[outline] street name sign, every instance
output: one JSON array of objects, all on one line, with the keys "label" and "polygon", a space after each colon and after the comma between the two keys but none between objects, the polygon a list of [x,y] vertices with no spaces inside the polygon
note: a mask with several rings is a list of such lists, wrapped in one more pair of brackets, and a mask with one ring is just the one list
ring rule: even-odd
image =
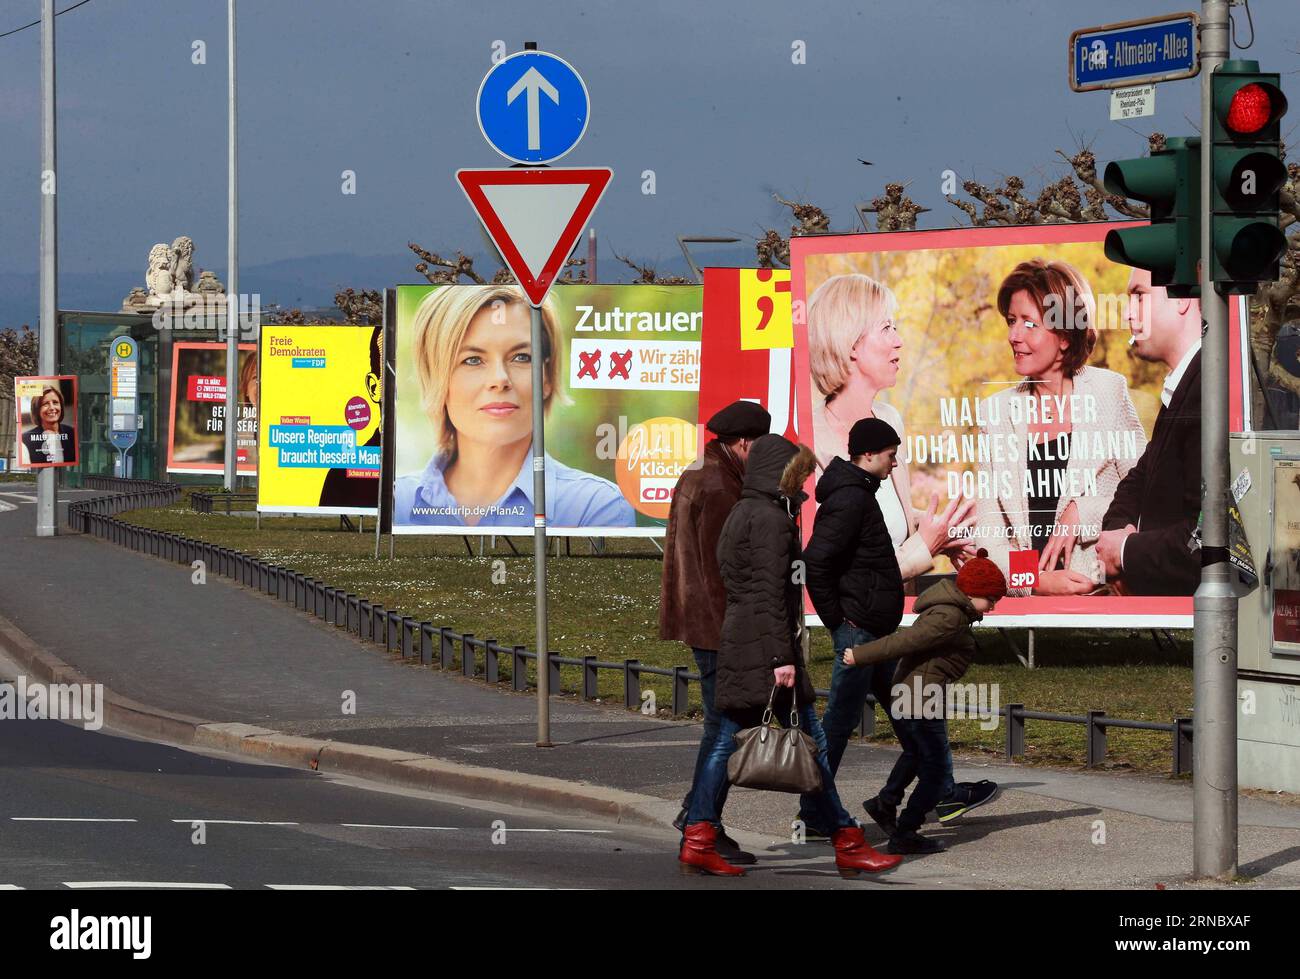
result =
[{"label": "street name sign", "polygon": [[540,307],[584,230],[588,220],[613,176],[612,168],[546,168],[458,169],[456,179],[500,254],[534,307]]},{"label": "street name sign", "polygon": [[561,158],[573,149],[584,135],[589,121],[590,101],[586,85],[577,71],[562,58],[546,52],[526,50],[510,56],[494,65],[481,82],[476,102],[478,122],[483,136],[494,150],[512,162],[523,164],[545,164]]},{"label": "street name sign", "polygon": [[1071,34],[1069,76],[1071,88],[1076,92],[1131,87],[1139,84],[1190,78],[1199,73],[1198,15],[1192,11],[1162,17],[1124,22],[1077,30]]}]

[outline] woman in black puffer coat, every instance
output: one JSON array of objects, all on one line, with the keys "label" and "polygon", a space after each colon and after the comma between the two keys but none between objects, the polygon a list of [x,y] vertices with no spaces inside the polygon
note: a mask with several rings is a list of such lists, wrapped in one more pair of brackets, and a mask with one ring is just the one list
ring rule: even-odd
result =
[{"label": "woman in black puffer coat", "polygon": [[865,843],[862,832],[841,805],[826,758],[826,741],[815,711],[814,690],[802,658],[799,632],[802,620],[802,553],[797,514],[806,497],[801,488],[816,468],[813,451],[775,434],[756,439],[749,454],[741,499],[730,511],[718,544],[719,567],[728,595],[717,665],[715,703],[721,716],[717,742],[698,776],[679,858],[683,872],[738,876],[745,871],[726,862],[714,849],[718,793],[727,780],[727,762],[736,749],[735,733],[758,724],[775,686],[778,690],[774,712],[783,722],[789,717],[793,695],[801,728],[816,741],[824,788],[815,796],[820,819],[831,829],[837,864],[843,876],[888,869],[900,862],[896,857],[881,855]]}]

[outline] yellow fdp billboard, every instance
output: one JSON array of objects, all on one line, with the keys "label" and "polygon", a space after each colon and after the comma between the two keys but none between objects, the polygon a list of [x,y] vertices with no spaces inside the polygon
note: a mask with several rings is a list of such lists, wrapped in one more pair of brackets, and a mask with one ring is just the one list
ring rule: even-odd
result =
[{"label": "yellow fdp billboard", "polygon": [[313,512],[329,514],[376,514],[380,484],[382,330],[380,326],[288,325],[262,327],[260,345],[261,407],[259,433],[258,510],[264,512]]}]

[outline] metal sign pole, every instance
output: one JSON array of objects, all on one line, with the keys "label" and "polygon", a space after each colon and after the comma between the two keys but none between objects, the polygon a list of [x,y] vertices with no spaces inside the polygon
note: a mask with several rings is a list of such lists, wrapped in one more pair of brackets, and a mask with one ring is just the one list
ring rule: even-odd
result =
[{"label": "metal sign pole", "polygon": [[[509,266],[531,306],[530,327],[533,428],[532,439],[538,724],[537,747],[551,747],[549,706],[550,670],[547,619],[547,553],[544,412],[544,328],[541,308],[549,289],[577,244],[578,237],[613,175],[609,168],[545,169],[546,165],[566,155],[581,140],[589,120],[590,99],[585,83],[573,67],[556,55],[538,51],[536,41],[528,41],[523,50],[495,64],[482,79],[476,101],[476,113],[481,132],[493,150],[524,169],[458,170],[455,177],[495,246]],[[517,191],[495,203],[484,193],[484,186],[512,186]],[[558,192],[559,187],[582,188],[575,202],[568,191]],[[534,246],[547,237],[552,243],[549,253]],[[557,114],[542,111],[546,104],[564,108]],[[515,243],[523,239],[534,244],[521,250]],[[594,231],[588,241],[594,266]]]},{"label": "metal sign pole", "polygon": [[1202,135],[1204,141],[1201,178],[1201,306],[1204,325],[1201,359],[1202,406],[1201,433],[1202,473],[1202,575],[1194,600],[1194,657],[1193,872],[1195,877],[1235,877],[1238,863],[1237,734],[1237,601],[1229,562],[1227,514],[1229,477],[1228,401],[1229,356],[1227,303],[1210,282],[1212,235],[1212,171],[1214,155],[1208,138],[1213,131],[1212,74],[1229,54],[1229,6],[1227,0],[1203,0],[1200,26]]},{"label": "metal sign pole", "polygon": [[[56,151],[55,100],[55,23],[54,0],[42,0],[41,97],[42,123],[42,189],[40,240],[40,293],[38,355],[39,373],[49,376],[58,373]],[[36,534],[41,537],[54,536],[56,532],[57,500],[56,470],[52,466],[37,470],[37,511]]]},{"label": "metal sign pole", "polygon": [[535,588],[537,671],[537,747],[551,747],[549,706],[550,684],[548,625],[547,618],[547,551],[545,481],[544,390],[543,321],[540,306],[531,306],[531,361],[533,427],[532,450],[535,518],[534,524]]}]

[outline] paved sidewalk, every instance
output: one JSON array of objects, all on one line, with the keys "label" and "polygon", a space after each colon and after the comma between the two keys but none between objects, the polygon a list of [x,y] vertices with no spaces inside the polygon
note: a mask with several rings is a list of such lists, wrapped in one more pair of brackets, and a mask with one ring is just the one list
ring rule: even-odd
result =
[{"label": "paved sidewalk", "polygon": [[[698,724],[667,721],[560,697],[552,703],[553,749],[535,748],[535,699],[399,661],[331,626],[219,577],[194,586],[188,569],[80,535],[35,539],[30,505],[0,513],[0,614],[50,653],[123,696],[156,708],[217,722],[239,722],[306,738],[393,749],[507,773],[564,779],[577,795],[614,789],[662,801],[657,810],[670,816],[688,785],[700,731]],[[887,880],[892,884],[992,887],[1149,887],[1180,884],[1191,870],[1191,783],[1153,777],[1059,771],[958,758],[958,779],[991,778],[1003,785],[1004,794],[976,814],[935,831],[951,848],[946,854],[911,859]],[[1300,887],[1300,806],[1242,797],[1241,872],[1261,886]],[[746,843],[787,852],[795,798],[737,789],[727,807],[728,825],[748,833]],[[854,815],[862,815],[859,802],[880,787],[896,753],[891,747],[851,744],[839,780],[841,796]],[[341,713],[345,691],[355,692],[356,716]],[[869,840],[881,836],[868,822]]]}]

